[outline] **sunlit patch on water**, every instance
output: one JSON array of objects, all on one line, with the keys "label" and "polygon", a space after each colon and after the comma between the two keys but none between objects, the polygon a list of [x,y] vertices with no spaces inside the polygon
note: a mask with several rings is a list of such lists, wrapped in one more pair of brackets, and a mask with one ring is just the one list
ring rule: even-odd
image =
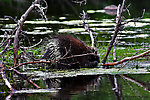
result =
[{"label": "sunlit patch on water", "polygon": [[71,29],[59,29],[59,31],[57,32],[62,33],[68,32],[71,33],[82,32],[86,30],[83,28],[73,28]]},{"label": "sunlit patch on water", "polygon": [[43,31],[39,30],[35,30],[31,32],[27,31],[26,34],[36,35],[40,35],[52,33],[54,31],[50,30]]},{"label": "sunlit patch on water", "polygon": [[87,10],[87,13],[91,14],[96,13],[105,13],[105,10]]},{"label": "sunlit patch on water", "polygon": [[66,17],[59,17],[60,20],[62,20],[66,19]]},{"label": "sunlit patch on water", "polygon": [[133,22],[129,22],[129,23],[124,26],[127,27],[142,27],[148,25],[150,25],[150,23],[146,23],[136,22],[137,23]]}]

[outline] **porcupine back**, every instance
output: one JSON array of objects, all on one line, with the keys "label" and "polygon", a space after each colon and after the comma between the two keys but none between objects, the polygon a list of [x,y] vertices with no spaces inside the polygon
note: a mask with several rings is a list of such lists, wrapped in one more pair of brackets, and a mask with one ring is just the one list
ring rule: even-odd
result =
[{"label": "porcupine back", "polygon": [[[97,51],[96,51],[92,48],[86,45],[86,44],[79,40],[69,35],[58,35],[58,36],[52,39],[48,39],[50,40],[46,43],[46,52],[42,58],[43,59],[50,60],[50,59],[59,61],[58,62],[58,63],[53,64],[53,68],[72,68],[89,67],[96,67],[99,62],[99,56],[97,55]],[[76,56],[77,55],[79,56]]]}]

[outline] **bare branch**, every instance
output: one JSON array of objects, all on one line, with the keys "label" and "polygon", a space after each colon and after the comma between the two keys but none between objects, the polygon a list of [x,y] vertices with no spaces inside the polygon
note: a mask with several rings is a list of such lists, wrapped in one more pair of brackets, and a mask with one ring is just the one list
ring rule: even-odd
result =
[{"label": "bare branch", "polygon": [[[39,63],[37,64],[42,63],[52,63],[54,61],[52,60],[48,61],[38,61],[28,62],[22,63],[17,65],[16,68],[23,65],[34,64],[35,64]],[[13,65],[12,68],[14,67]]]},{"label": "bare branch", "polygon": [[122,25],[128,24],[130,22],[136,22],[144,17],[145,11],[145,9],[143,9],[143,13],[141,17],[136,18],[126,21],[121,24]]},{"label": "bare branch", "polygon": [[[11,36],[10,37],[6,31],[5,31],[3,39],[1,40],[0,47],[1,47],[5,46],[8,42],[10,40]],[[6,39],[4,38],[7,37]]]},{"label": "bare branch", "polygon": [[145,56],[145,55],[150,53],[150,50],[147,51],[142,53],[138,55],[130,57],[127,57],[117,62],[109,63],[103,64],[103,66],[111,66],[120,64],[126,61],[133,60],[137,58],[139,58]]},{"label": "bare branch", "polygon": [[17,18],[17,17],[14,18],[10,16],[4,16],[4,18],[8,18],[11,19],[16,23],[18,23]]},{"label": "bare branch", "polygon": [[34,8],[38,6],[38,3],[42,0],[35,0],[32,4],[27,10],[27,11],[23,14],[18,22],[18,26],[15,34],[13,47],[14,59],[14,65],[18,63],[18,57],[19,59],[18,55],[19,41],[19,36],[21,31],[22,25],[23,27],[24,22],[26,19],[28,15]]},{"label": "bare branch", "polygon": [[116,48],[117,42],[116,44],[117,40],[117,38],[114,43],[113,54],[113,61],[116,62],[117,61],[116,54]]},{"label": "bare branch", "polygon": [[86,54],[74,55],[68,57],[62,58],[61,58],[57,61],[61,60],[73,58],[80,57],[93,55],[98,55],[94,53],[86,53]]},{"label": "bare branch", "polygon": [[107,49],[107,51],[104,58],[102,62],[103,62],[104,65],[107,59],[108,55],[110,52],[112,48],[118,33],[120,29],[121,23],[121,19],[124,6],[125,2],[125,0],[123,0],[123,2],[121,7],[121,9],[119,4],[117,11],[116,22],[115,31],[113,35],[112,39]]},{"label": "bare branch", "polygon": [[94,47],[94,39],[92,31],[89,27],[89,26],[86,22],[87,18],[88,20],[87,13],[85,13],[84,9],[83,12],[82,17],[81,17],[83,22],[82,23],[82,24],[84,27],[87,32],[88,30],[89,35],[90,33],[91,43],[92,41],[91,46],[93,49]]},{"label": "bare branch", "polygon": [[[86,53],[88,54],[74,55],[70,56],[58,59],[59,60],[54,60],[50,59],[49,61],[41,60],[39,61],[27,62],[16,65],[16,67],[14,68],[16,68],[23,65],[34,64],[36,64],[39,63],[37,64],[41,63],[45,63],[49,64],[53,63],[57,63],[68,66],[72,66],[70,65],[73,64],[75,63],[66,64],[67,63],[61,63],[61,60],[71,59],[74,58],[88,56],[93,55],[97,55],[94,53]],[[12,68],[15,66],[13,65],[11,68]],[[76,63],[74,64],[78,63],[79,62],[74,62]]]},{"label": "bare branch", "polygon": [[47,20],[47,18],[45,14],[48,7],[48,5],[46,1],[44,0],[40,0],[44,2],[45,6],[44,8],[42,5],[43,4],[36,4],[36,6],[38,9],[37,10],[40,14],[42,16],[42,20],[43,18],[46,22]]},{"label": "bare branch", "polygon": [[129,4],[126,8],[125,6],[126,11],[127,11],[129,16],[131,16],[130,11],[127,9],[129,8],[131,4]]},{"label": "bare branch", "polygon": [[80,4],[81,7],[82,4],[86,5],[87,4],[87,0],[74,0],[71,2],[78,3]]},{"label": "bare branch", "polygon": [[68,51],[65,46],[65,50],[66,52],[62,58],[66,57],[67,55],[71,50],[71,44],[69,49]]},{"label": "bare branch", "polygon": [[44,39],[40,39],[40,41],[32,46],[28,47],[24,47],[20,46],[20,48],[24,49],[28,49],[33,48],[39,45],[43,40]]},{"label": "bare branch", "polygon": [[31,80],[30,79],[26,77],[18,71],[12,67],[10,67],[10,70],[14,71],[17,75],[28,81],[28,82],[34,86],[38,89],[41,88]]},{"label": "bare branch", "polygon": [[10,41],[9,39],[8,42],[4,49],[0,52],[0,56],[1,55],[7,51],[9,47]]},{"label": "bare branch", "polygon": [[15,90],[11,85],[7,79],[4,71],[5,69],[4,65],[0,63],[0,73],[2,77],[5,82],[5,83],[9,89],[13,92]]}]

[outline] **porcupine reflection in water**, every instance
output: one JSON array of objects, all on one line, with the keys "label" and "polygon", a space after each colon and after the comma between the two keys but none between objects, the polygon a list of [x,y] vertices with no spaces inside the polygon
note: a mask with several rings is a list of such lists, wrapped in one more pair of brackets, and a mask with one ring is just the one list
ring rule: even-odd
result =
[{"label": "porcupine reflection in water", "polygon": [[48,87],[46,88],[60,88],[59,92],[54,95],[53,96],[54,99],[61,100],[69,100],[71,96],[82,92],[82,93],[86,93],[88,91],[98,91],[99,88],[97,87],[101,85],[100,84],[101,77],[97,75],[93,76],[86,76],[82,75],[84,76],[73,77],[67,78],[67,77],[56,79],[47,79],[46,82]]},{"label": "porcupine reflection in water", "polygon": [[[58,63],[54,63],[52,66],[52,68],[57,68],[61,69],[68,68],[74,68],[74,69],[82,67],[90,68],[95,67],[98,65],[99,61],[99,57],[96,50],[86,45],[86,44],[79,40],[69,35],[58,35],[57,37],[49,39],[50,38],[46,38],[44,41],[45,46],[42,51],[45,51],[45,53],[42,59],[51,60],[49,59],[55,60],[59,60]],[[79,56],[76,56],[77,55]]]}]

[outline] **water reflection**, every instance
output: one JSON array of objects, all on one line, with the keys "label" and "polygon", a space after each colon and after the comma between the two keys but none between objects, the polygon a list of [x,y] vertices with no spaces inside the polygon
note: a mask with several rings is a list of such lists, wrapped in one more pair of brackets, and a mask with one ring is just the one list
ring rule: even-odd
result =
[{"label": "water reflection", "polygon": [[[19,99],[17,100],[24,99],[39,99],[44,100],[49,98],[50,99],[51,97],[51,100],[73,100],[71,99],[78,100],[97,100],[104,99],[108,100],[109,99],[118,100],[122,100],[131,98],[135,98],[141,100],[141,98],[144,99],[144,100],[149,98],[150,86],[149,75],[147,74],[143,74],[139,75],[137,74],[129,75],[125,74],[127,75],[120,74],[122,75],[113,75],[107,74],[107,75],[81,76],[67,78],[51,79],[47,79],[45,80],[46,84],[45,83],[46,87],[47,88],[51,89],[60,88],[60,90],[53,92],[45,92],[45,93],[41,91],[39,95],[38,92],[31,92],[26,91],[26,93],[12,94],[8,95],[8,96],[0,94],[1,95],[0,99],[4,99],[9,97],[12,99]],[[46,89],[45,90],[42,91],[46,91]],[[94,95],[94,99],[93,97]]]},{"label": "water reflection", "polygon": [[84,92],[85,93],[89,91],[98,91],[98,87],[100,84],[101,77],[99,76],[80,76],[76,77],[69,78],[55,79],[47,79],[46,81],[48,88],[53,88],[58,87],[56,88],[60,87],[61,89],[55,96],[54,98],[57,98],[58,100],[62,99],[66,100],[71,99],[72,95],[76,95],[80,93],[80,92]]}]

